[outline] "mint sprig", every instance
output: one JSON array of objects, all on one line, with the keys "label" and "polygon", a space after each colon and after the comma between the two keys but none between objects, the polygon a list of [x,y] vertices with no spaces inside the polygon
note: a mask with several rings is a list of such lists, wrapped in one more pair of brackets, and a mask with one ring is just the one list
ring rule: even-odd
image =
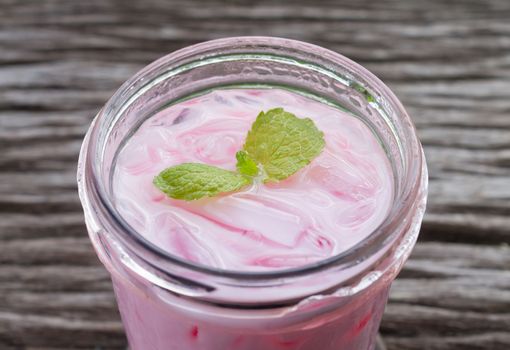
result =
[{"label": "mint sprig", "polygon": [[167,168],[155,177],[153,181],[154,185],[171,198],[190,201],[206,197],[212,197],[222,193],[237,191],[243,187],[252,183],[255,177],[261,178],[262,182],[277,182],[287,178],[308,164],[321,153],[325,145],[324,136],[311,119],[307,118],[302,119],[280,108],[275,108],[266,112],[262,112],[258,115],[249,132],[242,150],[236,152],[237,166],[238,172],[233,172],[209,165],[196,163],[186,163]]}]

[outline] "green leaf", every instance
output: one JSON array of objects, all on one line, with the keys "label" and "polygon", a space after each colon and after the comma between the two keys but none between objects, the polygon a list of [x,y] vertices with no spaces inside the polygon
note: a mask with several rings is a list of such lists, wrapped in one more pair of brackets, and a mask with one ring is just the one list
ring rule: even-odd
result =
[{"label": "green leaf", "polygon": [[236,165],[239,172],[240,173],[244,175],[250,176],[252,177],[258,175],[259,171],[259,170],[255,161],[248,155],[246,151],[241,150],[236,153],[237,165]]},{"label": "green leaf", "polygon": [[283,180],[296,172],[308,164],[321,153],[325,145],[324,136],[311,119],[307,118],[302,119],[297,117],[293,114],[285,111],[281,107],[260,113],[249,132],[243,149],[253,161],[262,166],[266,175],[265,182]]},{"label": "green leaf", "polygon": [[184,163],[179,165],[170,167],[164,170],[157,176],[153,180],[154,185],[170,197],[175,199],[194,200],[204,197],[210,197],[218,195],[220,193],[236,191],[252,182],[249,179],[240,174],[205,164],[193,163]]},{"label": "green leaf", "polygon": [[321,153],[325,145],[324,136],[311,119],[307,118],[301,119],[279,107],[259,114],[248,133],[246,141],[242,150],[236,153],[238,173],[233,172],[205,164],[193,163],[186,163],[164,169],[153,181],[154,185],[173,199],[194,200],[204,197],[212,197],[222,193],[236,191],[253,182],[253,178],[262,173],[264,182],[275,181],[280,181],[290,176],[308,164]]}]

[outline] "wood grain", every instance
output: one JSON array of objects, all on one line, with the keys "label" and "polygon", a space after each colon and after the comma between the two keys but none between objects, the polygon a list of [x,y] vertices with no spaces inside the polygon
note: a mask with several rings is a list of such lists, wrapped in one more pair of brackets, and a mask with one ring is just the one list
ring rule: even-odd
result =
[{"label": "wood grain", "polygon": [[75,171],[80,142],[93,116],[120,84],[144,65],[166,53],[198,41],[233,35],[269,35],[295,38],[328,47],[360,62],[382,78],[399,96],[416,123],[427,156],[431,178],[429,204],[419,244],[398,280],[394,284],[381,329],[388,350],[505,350],[510,348],[510,25],[510,2],[503,0],[471,1],[334,1],[246,1],[151,0],[141,1],[100,0],[82,1],[50,0],[0,0],[0,349],[58,350],[63,349],[125,349],[126,343],[107,274],[98,261],[87,238],[75,185]]}]

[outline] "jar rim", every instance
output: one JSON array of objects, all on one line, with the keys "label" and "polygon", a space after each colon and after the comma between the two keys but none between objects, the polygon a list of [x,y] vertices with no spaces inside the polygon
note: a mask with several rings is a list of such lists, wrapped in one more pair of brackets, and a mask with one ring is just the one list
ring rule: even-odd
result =
[{"label": "jar rim", "polygon": [[[426,168],[422,152],[418,152],[416,157],[406,163],[405,195],[393,201],[392,209],[380,225],[366,238],[344,252],[316,262],[296,267],[271,271],[242,271],[217,268],[186,260],[170,253],[155,245],[129,225],[116,209],[112,199],[100,178],[100,170],[93,158],[97,153],[97,149],[91,150],[98,145],[94,142],[90,142],[85,150],[86,163],[92,164],[89,182],[101,209],[109,217],[123,240],[143,249],[144,253],[157,259],[200,273],[230,279],[250,281],[260,281],[303,276],[338,266],[350,267],[359,262],[360,257],[369,257],[377,253],[379,248],[391,237],[394,230],[414,208],[426,175]],[[186,47],[164,56],[145,67],[125,82],[106,104],[91,127],[88,137],[94,138],[101,127],[100,119],[104,112],[116,108],[118,100],[125,97],[133,83],[143,77],[146,73],[172,61],[176,61],[187,56],[234,47],[263,48],[271,47],[283,50],[298,50],[302,52],[310,52],[329,59],[362,77],[367,82],[371,89],[381,94],[411,131],[410,140],[417,149],[421,150],[421,146],[410,118],[401,103],[391,90],[373,74],[360,65],[338,53],[316,45],[290,39],[271,37],[247,36],[245,37],[234,37],[212,40]]]}]

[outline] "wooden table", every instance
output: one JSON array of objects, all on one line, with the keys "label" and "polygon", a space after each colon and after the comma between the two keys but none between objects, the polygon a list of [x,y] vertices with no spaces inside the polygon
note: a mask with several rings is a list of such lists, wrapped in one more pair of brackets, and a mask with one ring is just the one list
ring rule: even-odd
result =
[{"label": "wooden table", "polygon": [[336,0],[310,2],[299,0],[285,2],[246,0],[201,2],[197,0],[157,0],[135,1],[0,0],[0,349],[124,349],[126,344],[107,273],[96,258],[87,236],[76,191],[75,172],[80,143],[93,116],[120,84],[143,66],[166,53],[198,41],[232,35],[270,35],[296,38],[331,48],[365,65],[394,89],[414,119],[426,151],[430,172],[430,202],[417,248],[393,287],[381,330],[388,350],[510,349],[510,81],[510,2],[505,0],[477,1],[347,1],[342,6]]}]

